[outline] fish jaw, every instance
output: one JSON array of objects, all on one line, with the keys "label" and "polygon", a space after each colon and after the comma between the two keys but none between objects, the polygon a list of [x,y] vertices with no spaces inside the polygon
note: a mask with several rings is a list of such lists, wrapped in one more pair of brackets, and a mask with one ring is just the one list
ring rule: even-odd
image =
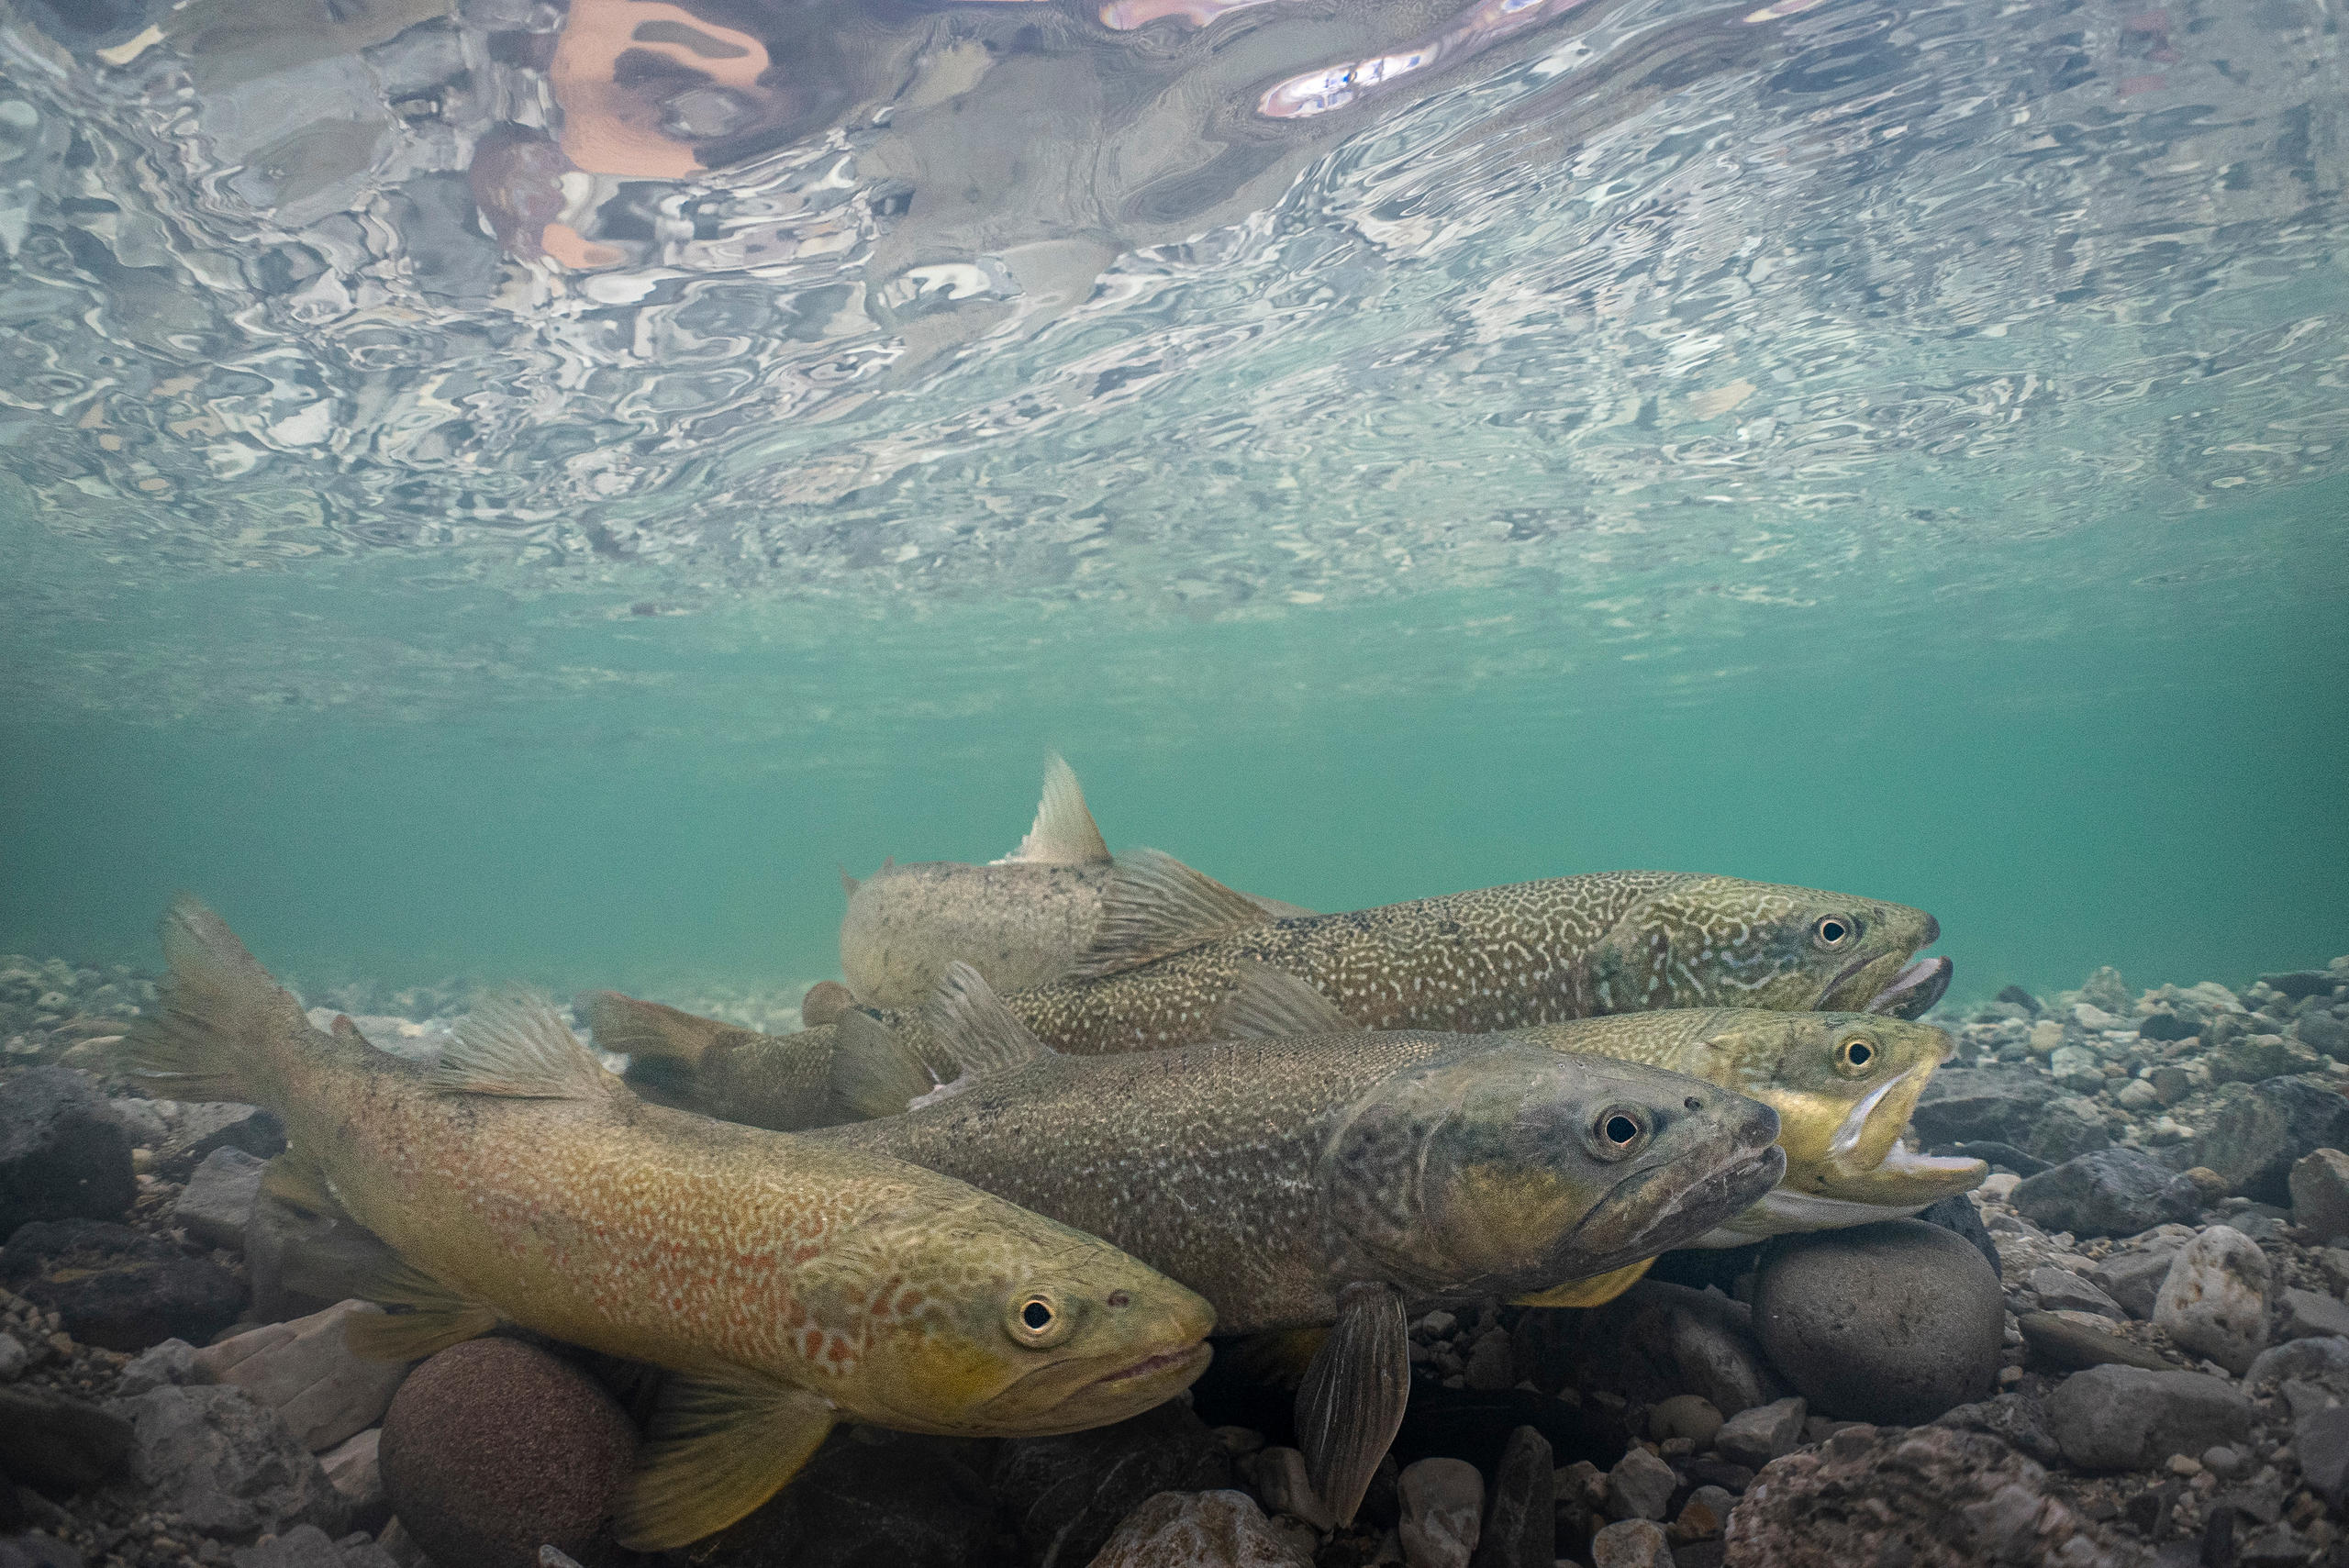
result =
[{"label": "fish jaw", "polygon": [[1071,1361],[1038,1369],[980,1407],[969,1429],[1034,1436],[1057,1435],[1115,1423],[1156,1407],[1188,1387],[1206,1369],[1213,1354],[1203,1328],[1196,1339],[1136,1359],[1113,1356]]},{"label": "fish jaw", "polygon": [[1914,960],[1896,973],[1890,982],[1867,1003],[1865,1011],[1912,1020],[1921,1018],[1946,995],[1954,972],[1954,962],[1944,956]]},{"label": "fish jaw", "polygon": [[1833,1183],[1834,1196],[1867,1205],[1920,1207],[1945,1197],[1957,1195],[1978,1187],[1989,1173],[1987,1162],[1978,1159],[1925,1156],[1896,1142],[1884,1160],[1871,1169],[1850,1175],[1839,1175]]},{"label": "fish jaw", "polygon": [[1780,1187],[1723,1223],[1684,1246],[1691,1250],[1715,1250],[1746,1246],[1775,1236],[1854,1227],[1911,1217],[1927,1204],[1875,1204],[1820,1196]]}]

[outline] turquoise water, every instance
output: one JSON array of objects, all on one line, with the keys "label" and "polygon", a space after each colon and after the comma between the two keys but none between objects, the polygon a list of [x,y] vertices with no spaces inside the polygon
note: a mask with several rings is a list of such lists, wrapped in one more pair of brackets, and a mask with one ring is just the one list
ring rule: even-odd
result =
[{"label": "turquoise water", "polygon": [[[1027,824],[1045,750],[1069,756],[1113,845],[1157,845],[1251,889],[1326,909],[1610,866],[1711,870],[1897,898],[1937,914],[1962,995],[2069,984],[2108,962],[2137,983],[2244,978],[2349,951],[2349,87],[2321,12],[1828,5],[1297,8],[951,5],[863,13],[575,0],[571,10],[417,2],[347,19],[272,6],[249,28],[127,1],[0,10],[0,950],[152,963],[151,921],[177,888],[212,900],[268,962],[306,984],[474,977],[667,992],[796,986],[833,971],[841,866],[1006,853]],[[648,35],[668,74],[596,76],[596,29],[658,13],[780,65],[739,80]],[[793,88],[785,38],[825,37],[830,96]]]}]

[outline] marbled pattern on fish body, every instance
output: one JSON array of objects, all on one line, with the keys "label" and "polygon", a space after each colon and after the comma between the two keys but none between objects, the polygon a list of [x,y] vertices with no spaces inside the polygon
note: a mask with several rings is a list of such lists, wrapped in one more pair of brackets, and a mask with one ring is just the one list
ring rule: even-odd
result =
[{"label": "marbled pattern on fish body", "polygon": [[[958,1182],[893,1161],[640,1104],[607,1073],[544,1006],[494,1006],[465,1023],[440,1067],[429,1073],[371,1049],[351,1029],[322,1034],[210,912],[183,900],[164,925],[172,972],[160,1013],[141,1020],[135,1039],[151,1083],[180,1094],[263,1104],[286,1124],[288,1174],[383,1241],[404,1272],[387,1274],[380,1298],[420,1309],[361,1325],[414,1354],[509,1321],[558,1339],[674,1369],[737,1412],[746,1434],[729,1454],[705,1403],[684,1418],[674,1462],[656,1460],[645,1502],[627,1514],[631,1540],[678,1545],[763,1501],[841,1415],[907,1429],[960,1434],[1077,1430],[1139,1412],[1178,1390],[1204,1365],[1211,1312],[1197,1296],[1108,1246]],[[1036,1294],[1052,1302],[1050,1335],[1023,1334],[1019,1315]]]}]

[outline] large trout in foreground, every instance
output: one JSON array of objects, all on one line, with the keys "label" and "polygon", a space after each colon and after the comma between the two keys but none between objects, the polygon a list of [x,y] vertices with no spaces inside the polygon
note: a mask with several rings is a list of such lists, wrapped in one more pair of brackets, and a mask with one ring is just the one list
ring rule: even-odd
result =
[{"label": "large trout in foreground", "polygon": [[1776,1118],[1765,1105],[1671,1071],[1501,1040],[1406,1031],[1202,1044],[1168,1051],[1075,1058],[1050,1051],[1012,1017],[973,969],[952,965],[933,1020],[962,1071],[944,1087],[878,1021],[859,1014],[842,1022],[843,1089],[863,1109],[900,1113],[802,1136],[821,1146],[887,1155],[950,1174],[1110,1241],[1200,1292],[1215,1307],[1219,1332],[1240,1334],[1335,1325],[1306,1370],[1297,1422],[1315,1490],[1346,1521],[1402,1419],[1408,1386],[1407,1319],[1435,1306],[1522,1295],[1630,1266],[1702,1234],[1769,1192],[1785,1168]]},{"label": "large trout in foreground", "polygon": [[[1262,967],[1298,975],[1358,1027],[1480,1033],[1620,1013],[1706,1007],[1922,1013],[1947,988],[1948,959],[1909,961],[1940,934],[1932,917],[1915,908],[1840,894],[1702,874],[1631,872],[1588,874],[1470,891],[1351,913],[1265,919],[1256,903],[1169,858],[1141,851],[1119,861],[1097,943],[1073,975],[1003,997],[1012,1013],[1047,1045],[1067,1054],[1099,1054],[1172,1048],[1217,1039],[1242,975]],[[722,1118],[785,1129],[822,1125],[854,1116],[830,1092],[834,1024],[780,1037],[757,1034],[606,992],[582,998],[600,1046],[682,1068],[681,1103]],[[947,1077],[953,1063],[930,1041],[927,1014],[905,1009],[881,1018]]]},{"label": "large trout in foreground", "polygon": [[867,1152],[719,1123],[643,1104],[598,1064],[544,1005],[503,1004],[476,1012],[429,1073],[373,1050],[351,1028],[322,1034],[213,914],[183,898],[162,924],[170,969],[159,1010],[137,1024],[132,1047],[150,1084],[179,1098],[256,1102],[284,1120],[290,1149],[271,1170],[273,1192],[368,1229],[397,1260],[364,1294],[395,1310],[352,1323],[353,1349],[386,1357],[415,1357],[508,1324],[670,1369],[646,1463],[623,1498],[617,1524],[623,1543],[645,1551],[683,1544],[740,1518],[787,1481],[841,1418],[925,1433],[1055,1434],[1112,1422],[1152,1407],[1187,1385],[1206,1365],[1212,1311],[1202,1298],[1108,1245],[950,1178]]}]

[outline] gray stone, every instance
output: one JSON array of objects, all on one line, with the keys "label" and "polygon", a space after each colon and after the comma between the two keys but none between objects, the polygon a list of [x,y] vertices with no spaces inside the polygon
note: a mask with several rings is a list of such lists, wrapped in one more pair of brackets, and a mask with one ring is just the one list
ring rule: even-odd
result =
[{"label": "gray stone", "polygon": [[1465,1387],[1488,1392],[1510,1388],[1516,1382],[1508,1333],[1495,1327],[1478,1337],[1466,1358],[1464,1375]]},{"label": "gray stone", "polygon": [[2288,1288],[2281,1293],[2284,1311],[2281,1337],[2286,1340],[2349,1336],[2349,1307],[2332,1296],[2295,1288]]},{"label": "gray stone", "polygon": [[11,1382],[19,1376],[31,1364],[32,1355],[24,1344],[12,1335],[0,1332],[0,1383]]},{"label": "gray stone", "polygon": [[314,1525],[302,1525],[254,1546],[237,1549],[229,1553],[230,1568],[345,1568],[343,1553],[333,1539]]},{"label": "gray stone", "polygon": [[2171,1370],[2171,1364],[2154,1351],[2116,1334],[2048,1312],[2022,1313],[2018,1319],[2021,1331],[2033,1353],[2045,1362],[2064,1370],[2082,1370],[2094,1365],[2117,1364],[2143,1367],[2151,1370]]},{"label": "gray stone", "polygon": [[1334,1529],[1336,1520],[1329,1506],[1314,1491],[1308,1479],[1305,1456],[1293,1447],[1271,1447],[1262,1450],[1253,1462],[1252,1475],[1256,1494],[1268,1514],[1289,1516],[1324,1532]]},{"label": "gray stone", "polygon": [[132,1398],[158,1387],[210,1381],[196,1369],[195,1347],[183,1340],[172,1339],[161,1342],[139,1353],[124,1367],[114,1391],[117,1397]]},{"label": "gray stone", "polygon": [[2325,1388],[2344,1400],[2349,1400],[2349,1338],[2311,1338],[2275,1345],[2257,1357],[2245,1375],[2246,1387],[2255,1388],[2270,1384],[2305,1383]]},{"label": "gray stone", "polygon": [[244,1540],[307,1523],[337,1534],[347,1525],[349,1505],[328,1482],[320,1465],[274,1413],[238,1388],[165,1386],[111,1407],[132,1423],[135,1440],[128,1483],[137,1507],[151,1513],[178,1513],[197,1534]]},{"label": "gray stone", "polygon": [[353,1523],[364,1524],[376,1512],[387,1513],[379,1460],[381,1428],[373,1428],[356,1434],[319,1455],[320,1463],[330,1483],[351,1505]]},{"label": "gray stone", "polygon": [[[2073,1094],[2055,1100],[2043,1110],[2024,1148],[2032,1156],[2055,1165],[2110,1147],[2111,1136],[2094,1101]],[[2076,1074],[2072,1081],[2076,1085],[2089,1081]],[[2094,1081],[2102,1082],[2100,1073]]]},{"label": "gray stone", "polygon": [[1720,1486],[1707,1485],[1695,1487],[1674,1524],[1672,1534],[1681,1540],[1709,1540],[1720,1534],[1737,1500],[1734,1496]]},{"label": "gray stone", "polygon": [[1089,1561],[1123,1519],[1146,1499],[1162,1491],[1197,1492],[1228,1488],[1231,1478],[1230,1461],[1221,1443],[1186,1405],[1173,1401],[1113,1426],[1062,1436],[1007,1440],[999,1445],[991,1485],[1027,1549],[1030,1562],[1076,1565]]},{"label": "gray stone", "polygon": [[1556,1556],[1556,1500],[1554,1455],[1548,1440],[1531,1425],[1514,1429],[1501,1454],[1474,1561],[1474,1568],[1550,1568]]},{"label": "gray stone", "polygon": [[1715,1449],[1728,1460],[1757,1469],[1799,1445],[1808,1408],[1806,1400],[1798,1396],[1738,1413],[1726,1420],[1715,1440]]},{"label": "gray stone", "polygon": [[1242,1492],[1222,1489],[1194,1493],[1161,1492],[1147,1498],[1128,1516],[1092,1560],[1090,1568],[1299,1568],[1298,1561],[1253,1501]]},{"label": "gray stone", "polygon": [[234,1148],[266,1161],[284,1151],[286,1145],[282,1125],[273,1114],[256,1106],[225,1102],[181,1103],[173,1121],[172,1137],[160,1154],[159,1168],[171,1174],[187,1173],[218,1148]]},{"label": "gray stone", "polygon": [[2140,1151],[2123,1148],[2102,1150],[2076,1157],[2019,1184],[2010,1199],[2016,1211],[2049,1231],[2068,1231],[2076,1236],[2132,1236],[2167,1222],[2190,1221],[2200,1210],[2199,1195],[2190,1180]]},{"label": "gray stone", "polygon": [[2044,1264],[2029,1272],[2024,1284],[2038,1296],[2043,1309],[2050,1313],[2067,1310],[2094,1313],[2118,1319],[2125,1318],[2125,1311],[2114,1299],[2085,1277],[2070,1270]]},{"label": "gray stone", "polygon": [[1669,1501],[1680,1480],[1671,1466],[1646,1449],[1634,1444],[1609,1472],[1606,1511],[1614,1519],[1641,1518],[1661,1520],[1666,1518]]},{"label": "gray stone", "polygon": [[115,1412],[51,1390],[33,1388],[0,1389],[0,1475],[59,1493],[77,1491],[123,1472],[130,1454],[134,1438],[129,1424]]},{"label": "gray stone", "polygon": [[1594,1534],[1590,1546],[1593,1568],[1673,1568],[1675,1561],[1667,1533],[1662,1525],[1649,1519],[1631,1519],[1610,1524]]},{"label": "gray stone", "polygon": [[1821,1414],[1902,1425],[1927,1421],[1954,1406],[1986,1397],[1996,1385],[2006,1311],[1999,1281],[1977,1251],[1949,1230],[1910,1220],[1779,1239],[1769,1246],[1756,1277],[1753,1306],[1757,1336],[1771,1362]]},{"label": "gray stone", "polygon": [[2322,1244],[2349,1234],[2349,1155],[2337,1149],[2325,1148],[2314,1151],[2290,1166],[2288,1181],[2295,1224],[2308,1232],[2313,1244]]},{"label": "gray stone", "polygon": [[280,1413],[295,1434],[313,1452],[327,1450],[382,1420],[408,1369],[408,1363],[362,1360],[348,1349],[343,1327],[351,1317],[376,1315],[381,1308],[353,1299],[294,1322],[265,1325],[222,1340],[196,1353],[195,1365],[209,1380],[241,1387]]},{"label": "gray stone", "polygon": [[2051,1055],[2048,1065],[2050,1073],[2060,1085],[2076,1093],[2093,1093],[2103,1082],[2100,1058],[2094,1051],[2079,1046],[2065,1045],[2058,1048]]},{"label": "gray stone", "polygon": [[2270,1282],[2269,1262],[2254,1242],[2229,1226],[2211,1226],[2176,1255],[2157,1297],[2153,1321],[2184,1350],[2208,1358],[2239,1374],[2247,1370],[2267,1341],[2267,1293]]},{"label": "gray stone", "polygon": [[2279,1207],[2290,1203],[2288,1174],[2293,1164],[2320,1148],[2340,1148],[2349,1143],[2349,1099],[2317,1079],[2303,1076],[2271,1078],[2257,1084],[2230,1084],[2220,1089],[2190,1144],[2191,1163],[2215,1171],[2231,1193]]},{"label": "gray stone", "polygon": [[39,1307],[59,1312],[66,1332],[83,1342],[122,1352],[139,1351],[167,1338],[206,1339],[236,1318],[245,1297],[235,1279],[208,1260],[188,1257],[171,1242],[117,1224],[85,1219],[25,1224],[0,1249],[0,1282]]},{"label": "gray stone", "polygon": [[246,1229],[243,1247],[254,1318],[267,1324],[312,1315],[359,1294],[360,1284],[376,1267],[384,1249],[379,1240],[351,1221],[308,1213],[263,1192],[256,1202]]},{"label": "gray stone", "polygon": [[242,1251],[244,1232],[258,1195],[261,1179],[268,1162],[236,1148],[220,1148],[206,1155],[193,1172],[173,1209],[173,1220],[193,1239],[210,1246]]},{"label": "gray stone", "polygon": [[2098,1263],[2090,1272],[2089,1279],[2110,1296],[2132,1318],[2150,1321],[2161,1286],[2176,1254],[2192,1236],[2188,1231],[2173,1238],[2164,1238],[2159,1243],[2113,1253]]},{"label": "gray stone", "polygon": [[128,1136],[105,1099],[83,1074],[68,1068],[44,1065],[17,1074],[0,1097],[0,1240],[28,1222],[77,1218],[111,1219],[126,1212],[138,1195]]},{"label": "gray stone", "polygon": [[2275,1032],[2242,1035],[2226,1040],[2205,1058],[2205,1065],[2214,1084],[2262,1081],[2288,1074],[2310,1073],[2321,1069],[2323,1060],[2307,1046]]},{"label": "gray stone", "polygon": [[1678,1437],[1689,1440],[1699,1451],[1712,1447],[1724,1420],[1722,1413],[1709,1401],[1694,1394],[1670,1396],[1651,1407],[1649,1414],[1649,1435],[1660,1441]]},{"label": "gray stone", "polygon": [[1682,1385],[1727,1415],[1767,1402],[1776,1391],[1761,1367],[1750,1330],[1751,1312],[1741,1303],[1702,1298],[1672,1307],[1667,1320],[1670,1351]]},{"label": "gray stone", "polygon": [[1987,1433],[2042,1464],[2060,1463],[2064,1455],[2053,1434],[2043,1402],[2035,1396],[2011,1390],[1987,1401],[1958,1407],[1938,1418],[1932,1425]]},{"label": "gray stone", "polygon": [[2175,1453],[2198,1454],[2213,1444],[2240,1442],[2249,1435],[2256,1414],[2250,1401],[2223,1380],[2199,1373],[2154,1371],[2107,1364],[2072,1374],[2046,1400],[2050,1428],[2065,1457],[2081,1468],[2099,1472],[2158,1467]]},{"label": "gray stone", "polygon": [[2311,1012],[2300,1018],[2294,1026],[2294,1033],[2302,1044],[2333,1060],[2349,1060],[2349,1022],[2326,1012]]},{"label": "gray stone", "polygon": [[1988,1067],[1963,1068],[1943,1068],[1926,1085],[1911,1119],[1920,1142],[1926,1147],[1982,1140],[2021,1143],[2047,1102],[2046,1079],[2022,1068]]},{"label": "gray stone", "polygon": [[1403,1469],[1397,1484],[1402,1515],[1397,1528],[1407,1568],[1467,1568],[1481,1536],[1484,1493],[1483,1478],[1474,1466],[1454,1458],[1422,1459]]},{"label": "gray stone", "polygon": [[2334,1405],[2316,1409],[2299,1418],[2293,1429],[2293,1449],[2303,1481],[2338,1511],[2349,1497],[2349,1407]]}]

